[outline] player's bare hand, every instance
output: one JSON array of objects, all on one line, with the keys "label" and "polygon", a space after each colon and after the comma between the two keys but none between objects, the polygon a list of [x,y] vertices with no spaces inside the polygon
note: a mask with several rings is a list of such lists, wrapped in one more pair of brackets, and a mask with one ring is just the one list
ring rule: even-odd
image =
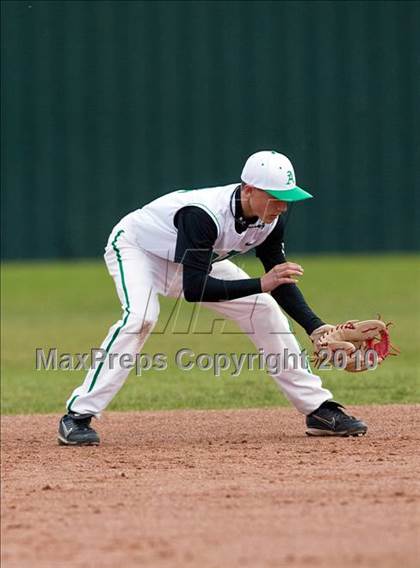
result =
[{"label": "player's bare hand", "polygon": [[291,262],[286,262],[275,266],[261,278],[261,288],[263,292],[270,292],[280,285],[287,284],[293,284],[298,282],[297,278],[303,275],[304,271],[303,267],[301,265]]}]

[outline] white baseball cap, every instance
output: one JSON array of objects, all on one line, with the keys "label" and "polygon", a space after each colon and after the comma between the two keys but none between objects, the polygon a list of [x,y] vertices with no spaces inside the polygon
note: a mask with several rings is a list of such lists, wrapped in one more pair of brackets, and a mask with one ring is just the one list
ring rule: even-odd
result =
[{"label": "white baseball cap", "polygon": [[242,171],[241,180],[245,183],[265,191],[280,200],[290,202],[303,200],[313,197],[312,195],[296,185],[296,180],[293,167],[289,159],[284,155],[272,150],[255,152],[248,158]]}]

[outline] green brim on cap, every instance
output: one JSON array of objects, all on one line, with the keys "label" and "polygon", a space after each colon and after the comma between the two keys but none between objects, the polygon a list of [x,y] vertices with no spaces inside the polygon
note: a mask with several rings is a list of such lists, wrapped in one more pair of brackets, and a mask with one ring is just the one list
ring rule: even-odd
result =
[{"label": "green brim on cap", "polygon": [[263,190],[276,198],[283,201],[290,202],[299,201],[314,197],[311,194],[300,188],[296,186],[296,187],[290,189],[284,190]]}]

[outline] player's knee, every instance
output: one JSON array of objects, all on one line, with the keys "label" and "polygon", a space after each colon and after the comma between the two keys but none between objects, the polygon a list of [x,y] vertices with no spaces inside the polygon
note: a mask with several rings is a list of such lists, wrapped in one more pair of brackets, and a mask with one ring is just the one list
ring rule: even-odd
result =
[{"label": "player's knee", "polygon": [[264,294],[259,295],[257,304],[256,309],[258,316],[263,316],[263,319],[267,326],[277,327],[278,325],[285,326],[288,328],[288,322],[286,317],[281,310],[278,304],[271,295],[267,293],[262,293]]},{"label": "player's knee", "polygon": [[128,333],[138,333],[142,337],[146,337],[153,329],[157,322],[157,317],[145,317],[144,314],[138,314],[134,312],[129,314],[127,320],[126,325],[123,329]]},{"label": "player's knee", "polygon": [[144,320],[140,330],[139,331],[139,335],[141,339],[141,340],[145,340],[152,331],[156,323],[156,320]]},{"label": "player's knee", "polygon": [[257,305],[257,310],[266,313],[268,316],[272,313],[277,313],[279,310],[279,306],[277,302],[273,298],[269,293],[263,293],[258,296]]}]

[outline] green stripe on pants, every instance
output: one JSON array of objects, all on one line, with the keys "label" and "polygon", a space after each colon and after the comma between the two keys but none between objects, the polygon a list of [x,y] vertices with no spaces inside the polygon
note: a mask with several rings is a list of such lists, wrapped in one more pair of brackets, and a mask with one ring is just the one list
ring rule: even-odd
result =
[{"label": "green stripe on pants", "polygon": [[[122,324],[115,331],[105,350],[107,354],[122,328],[124,327],[130,314],[130,306],[128,294],[126,286],[124,273],[122,261],[120,251],[116,245],[117,241],[120,236],[124,231],[120,229],[112,242],[112,246],[116,254],[117,259],[119,268],[124,295],[126,305],[124,309],[126,313],[123,320]],[[96,382],[100,372],[103,366],[103,362],[101,362],[98,367],[95,373],[90,386],[87,392],[91,392]]]}]

